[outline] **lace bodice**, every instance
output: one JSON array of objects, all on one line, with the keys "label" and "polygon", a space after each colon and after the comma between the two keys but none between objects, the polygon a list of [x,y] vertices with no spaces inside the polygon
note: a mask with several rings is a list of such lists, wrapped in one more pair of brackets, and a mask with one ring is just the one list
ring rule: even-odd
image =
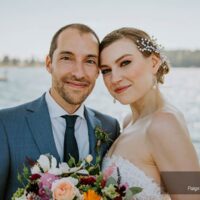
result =
[{"label": "lace bodice", "polygon": [[[161,189],[159,185],[151,178],[146,175],[143,171],[127,160],[119,156],[112,155],[111,157],[105,157],[103,161],[102,166],[103,171],[108,167],[114,164],[118,167],[120,172],[121,178],[121,183],[126,183],[130,186],[128,187],[135,186],[143,188],[143,191],[135,196],[134,199],[137,200],[170,200],[170,199],[169,195],[167,195],[161,194]],[[112,175],[116,178],[117,178],[117,174],[116,170],[115,170]]]}]

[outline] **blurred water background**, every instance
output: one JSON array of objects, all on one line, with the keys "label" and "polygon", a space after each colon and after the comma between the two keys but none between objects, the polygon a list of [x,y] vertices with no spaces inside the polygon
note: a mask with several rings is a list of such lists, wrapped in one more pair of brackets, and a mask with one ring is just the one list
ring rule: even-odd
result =
[{"label": "blurred water background", "polygon": [[[167,99],[182,111],[186,119],[192,140],[198,153],[199,158],[200,160],[200,86],[200,68],[172,68],[170,73],[166,77],[165,84],[161,88],[162,91]],[[50,76],[44,67],[9,67],[5,68],[1,67],[0,70],[0,109],[14,106],[33,100],[41,95],[50,88],[51,79]],[[129,111],[129,107],[122,105],[119,103],[114,104],[113,99],[106,90],[104,85],[102,81],[101,75],[98,80],[94,90],[85,103],[89,106],[100,111],[111,115],[117,118],[121,123],[124,117]],[[1,81],[1,76],[6,76],[7,81]]]}]

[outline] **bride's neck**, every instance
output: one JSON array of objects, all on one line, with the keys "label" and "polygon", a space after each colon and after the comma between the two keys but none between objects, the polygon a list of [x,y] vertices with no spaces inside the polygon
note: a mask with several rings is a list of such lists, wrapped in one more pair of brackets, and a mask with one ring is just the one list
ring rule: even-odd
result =
[{"label": "bride's neck", "polygon": [[152,89],[147,93],[142,98],[137,101],[130,104],[132,112],[133,118],[134,123],[137,119],[142,118],[152,113],[153,113],[161,107],[163,106],[164,100],[161,93],[160,92],[158,88],[154,89]]}]

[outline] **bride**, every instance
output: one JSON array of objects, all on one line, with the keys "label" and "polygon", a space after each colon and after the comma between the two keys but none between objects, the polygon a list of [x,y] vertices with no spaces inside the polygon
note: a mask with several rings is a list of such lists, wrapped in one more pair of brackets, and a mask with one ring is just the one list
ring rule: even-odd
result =
[{"label": "bride", "polygon": [[169,65],[161,53],[160,48],[154,39],[150,38],[148,34],[141,30],[133,28],[121,28],[110,33],[104,38],[100,45],[100,67],[106,87],[114,98],[123,104],[129,104],[132,112],[125,119],[122,133],[112,146],[103,162],[103,169],[105,169],[113,164],[119,168],[122,182],[127,183],[131,186],[139,186],[143,188],[142,192],[134,197],[139,200],[155,200],[162,199],[185,200],[200,199],[199,194],[192,195],[170,194],[170,187],[173,180],[168,181],[167,176],[162,176],[163,172],[199,172],[199,164],[196,152],[191,142],[183,115],[173,106],[164,99],[159,89],[158,84],[163,83],[164,75],[168,73],[169,69]]}]

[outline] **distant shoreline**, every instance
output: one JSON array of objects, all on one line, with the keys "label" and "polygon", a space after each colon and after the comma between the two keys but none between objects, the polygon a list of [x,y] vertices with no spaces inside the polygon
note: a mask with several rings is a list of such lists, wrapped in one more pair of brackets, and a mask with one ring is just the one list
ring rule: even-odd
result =
[{"label": "distant shoreline", "polygon": [[[187,67],[185,68],[194,67],[199,68],[200,66],[200,50],[194,50],[196,51],[188,50],[169,50],[167,51],[163,51],[163,54],[166,55],[167,59],[172,67]],[[8,54],[0,59],[0,67],[10,67],[14,66],[19,67],[32,67],[45,66],[45,62],[40,60],[33,57],[28,59],[22,59],[9,57]]]}]

